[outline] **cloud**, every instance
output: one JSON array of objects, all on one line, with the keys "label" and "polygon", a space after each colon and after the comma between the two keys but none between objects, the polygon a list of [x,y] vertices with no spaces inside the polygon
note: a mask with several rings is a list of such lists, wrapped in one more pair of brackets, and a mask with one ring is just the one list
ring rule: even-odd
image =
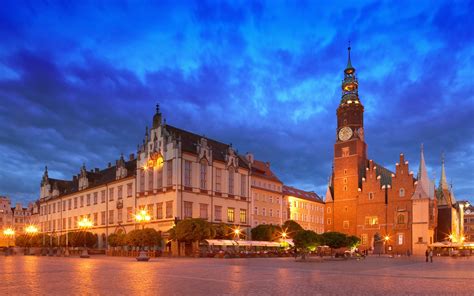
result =
[{"label": "cloud", "polygon": [[198,2],[188,7],[162,1],[159,5],[141,6],[127,1],[106,7],[94,2],[79,5],[31,4],[7,3],[9,14],[0,12],[0,37],[5,41],[0,52],[0,125],[0,159],[4,164],[0,169],[0,192],[24,201],[36,198],[44,165],[48,165],[52,177],[67,178],[78,173],[83,161],[89,167],[103,167],[122,153],[132,153],[143,138],[145,126],[150,125],[155,103],[159,101],[168,123],[233,145],[242,153],[253,152],[258,159],[271,162],[274,170],[285,183],[323,194],[331,168],[336,130],[335,112],[340,100],[340,85],[346,61],[347,40],[352,40],[352,60],[359,78],[360,96],[365,108],[365,127],[370,157],[392,170],[400,152],[404,152],[413,171],[417,170],[420,143],[425,143],[425,156],[432,176],[439,178],[440,153],[446,153],[448,178],[453,179],[457,198],[468,198],[473,189],[472,178],[474,126],[469,123],[474,110],[473,87],[470,78],[474,65],[472,30],[465,30],[473,21],[467,16],[474,3],[383,3],[379,2],[326,4],[309,1],[297,6],[275,2]]}]

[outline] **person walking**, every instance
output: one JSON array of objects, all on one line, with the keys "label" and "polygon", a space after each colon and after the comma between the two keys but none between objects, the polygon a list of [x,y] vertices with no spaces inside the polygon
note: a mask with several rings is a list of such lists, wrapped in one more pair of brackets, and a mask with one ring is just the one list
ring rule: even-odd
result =
[{"label": "person walking", "polygon": [[433,251],[431,248],[429,252],[430,262],[433,263]]},{"label": "person walking", "polygon": [[429,255],[429,251],[427,248],[425,252],[426,262],[428,262]]}]

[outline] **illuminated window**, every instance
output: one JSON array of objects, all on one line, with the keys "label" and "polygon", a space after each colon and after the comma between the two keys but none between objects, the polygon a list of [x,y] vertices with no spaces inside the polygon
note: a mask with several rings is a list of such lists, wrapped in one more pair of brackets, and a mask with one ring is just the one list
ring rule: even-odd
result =
[{"label": "illuminated window", "polygon": [[368,235],[366,234],[362,234],[361,237],[361,244],[363,245],[367,245],[368,239]]},{"label": "illuminated window", "polygon": [[365,219],[365,225],[367,226],[371,226],[378,225],[378,217],[376,216],[366,216]]},{"label": "illuminated window", "polygon": [[403,245],[404,238],[402,233],[398,234],[398,245]]},{"label": "illuminated window", "polygon": [[235,209],[233,208],[228,208],[227,211],[227,221],[230,222],[234,222],[235,216]]},{"label": "illuminated window", "polygon": [[127,207],[127,221],[129,221],[129,222],[133,220],[133,208],[131,207]]},{"label": "illuminated window", "polygon": [[247,213],[245,209],[240,209],[240,223],[245,224],[247,223]]}]

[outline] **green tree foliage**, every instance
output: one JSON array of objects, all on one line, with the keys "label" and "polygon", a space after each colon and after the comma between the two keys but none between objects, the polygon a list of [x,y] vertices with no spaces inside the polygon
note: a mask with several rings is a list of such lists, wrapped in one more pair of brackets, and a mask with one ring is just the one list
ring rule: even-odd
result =
[{"label": "green tree foliage", "polygon": [[360,243],[360,238],[356,236],[352,235],[353,236],[347,236],[346,241],[346,247],[351,248],[356,248]]},{"label": "green tree foliage", "polygon": [[315,231],[307,230],[301,230],[296,233],[293,238],[294,243],[297,248],[307,252],[308,251],[313,251],[316,247],[320,245],[321,241],[321,236],[314,232]]},{"label": "green tree foliage", "polygon": [[251,229],[252,240],[259,241],[273,241],[279,239],[281,235],[281,228],[278,226],[265,224],[261,224]]},{"label": "green tree foliage", "polygon": [[288,237],[291,238],[293,238],[299,231],[304,230],[302,226],[293,220],[288,220],[286,221],[285,221],[281,228],[282,228],[282,230],[286,232]]},{"label": "green tree foliage", "polygon": [[29,246],[29,242],[30,238],[28,235],[24,234],[20,234],[15,237],[15,246],[20,247],[25,247]]},{"label": "green tree foliage", "polygon": [[108,244],[112,247],[122,246],[126,245],[126,235],[123,233],[113,233],[108,236]]},{"label": "green tree foliage", "polygon": [[343,248],[341,247],[346,247],[348,242],[347,237],[345,234],[337,232],[326,232],[322,234],[322,242],[323,244],[328,246],[332,249]]},{"label": "green tree foliage", "polygon": [[187,242],[200,241],[211,238],[215,235],[210,223],[203,219],[195,218],[190,218],[181,221],[176,225],[175,234],[175,238],[179,241]]},{"label": "green tree foliage", "polygon": [[233,234],[232,235],[232,230],[227,224],[223,223],[218,223],[220,224],[213,225],[212,227],[214,230],[214,234],[213,238],[218,239],[228,239],[232,238]]},{"label": "green tree foliage", "polygon": [[152,228],[141,229],[133,230],[128,233],[125,238],[125,242],[130,246],[143,247],[147,246],[148,247],[152,247],[161,244],[161,233]]},{"label": "green tree foliage", "polygon": [[[98,236],[90,232],[86,231],[79,231],[75,232],[69,232],[68,235],[68,245],[74,247],[80,247],[87,246],[88,248],[92,248],[96,245],[98,240]],[[65,245],[65,235],[62,235],[60,240],[62,245]]]}]

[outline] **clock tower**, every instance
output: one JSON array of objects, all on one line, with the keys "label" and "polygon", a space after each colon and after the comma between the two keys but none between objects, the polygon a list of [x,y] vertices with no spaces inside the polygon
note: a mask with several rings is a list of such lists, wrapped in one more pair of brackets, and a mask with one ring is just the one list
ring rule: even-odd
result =
[{"label": "clock tower", "polygon": [[333,190],[333,215],[332,228],[330,224],[328,229],[346,233],[353,235],[357,235],[356,221],[357,201],[359,194],[359,188],[361,188],[362,177],[364,177],[367,158],[366,154],[367,146],[364,140],[363,118],[364,108],[359,99],[358,90],[358,81],[355,74],[356,70],[352,65],[350,56],[351,46],[348,49],[348,59],[347,66],[344,71],[344,78],[342,82],[342,97],[336,113],[337,119],[336,142],[334,146],[334,151]]}]

